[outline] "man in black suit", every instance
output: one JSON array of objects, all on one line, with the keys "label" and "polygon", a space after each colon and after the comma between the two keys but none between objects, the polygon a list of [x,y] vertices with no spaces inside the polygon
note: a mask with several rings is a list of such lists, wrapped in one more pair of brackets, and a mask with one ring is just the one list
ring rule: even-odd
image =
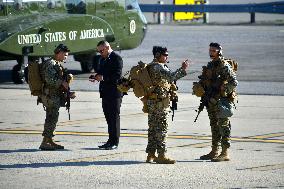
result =
[{"label": "man in black suit", "polygon": [[107,142],[98,148],[110,150],[118,148],[120,133],[120,109],[122,101],[123,94],[117,89],[117,85],[118,81],[121,77],[123,65],[123,61],[121,57],[116,53],[112,50],[110,44],[106,41],[100,41],[97,45],[97,51],[100,53],[101,57],[98,64],[95,68],[96,74],[90,76],[90,81],[96,81],[96,80],[100,82],[99,88],[100,96],[102,99],[102,106],[106,121],[107,121],[108,127],[109,138]]}]

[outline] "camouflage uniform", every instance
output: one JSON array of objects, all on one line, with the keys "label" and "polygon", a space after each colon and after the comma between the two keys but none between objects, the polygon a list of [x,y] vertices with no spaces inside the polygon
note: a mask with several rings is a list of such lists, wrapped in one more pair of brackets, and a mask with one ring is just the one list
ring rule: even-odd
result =
[{"label": "camouflage uniform", "polygon": [[169,110],[170,96],[170,86],[172,82],[181,78],[186,75],[186,71],[181,68],[177,69],[174,73],[170,71],[166,64],[153,61],[153,62],[148,65],[149,67],[148,71],[153,83],[155,87],[152,97],[153,98],[149,97],[147,101],[148,111],[148,123],[149,127],[148,132],[148,144],[146,149],[146,153],[155,153],[157,149],[157,153],[164,153],[167,151],[166,144],[166,139],[168,128],[168,124],[167,119],[170,109]]},{"label": "camouflage uniform", "polygon": [[[207,64],[207,68],[210,72],[210,86],[208,87],[213,87],[217,85],[216,82],[221,80],[224,84],[225,91],[221,94],[217,94],[212,98],[210,100],[207,107],[208,116],[209,116],[212,135],[212,146],[217,148],[221,141],[222,148],[230,148],[231,126],[229,119],[226,115],[220,115],[221,108],[218,102],[223,101],[228,101],[228,95],[232,93],[235,89],[238,83],[236,76],[231,67],[225,60],[222,56],[217,61],[211,61]],[[205,95],[210,95],[206,93],[208,93],[208,89],[205,88]]]},{"label": "camouflage uniform", "polygon": [[44,126],[44,130],[42,134],[43,136],[51,138],[54,136],[53,132],[55,130],[59,115],[59,108],[65,104],[64,99],[65,101],[64,95],[62,91],[61,86],[63,79],[63,68],[61,64],[57,61],[53,59],[49,59],[42,63],[40,69],[40,73],[44,82],[43,93],[40,97],[41,101],[43,104],[45,108],[46,112],[46,117]]}]

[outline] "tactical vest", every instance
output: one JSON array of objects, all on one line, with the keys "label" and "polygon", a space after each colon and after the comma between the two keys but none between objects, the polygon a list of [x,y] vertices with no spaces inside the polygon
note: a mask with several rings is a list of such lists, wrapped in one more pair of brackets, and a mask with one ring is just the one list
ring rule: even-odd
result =
[{"label": "tactical vest", "polygon": [[[64,68],[60,65],[62,64],[55,62],[57,61],[53,59],[49,59],[42,63],[42,64],[40,68],[40,74],[42,78],[45,78],[48,77],[48,76],[45,69],[46,69],[46,67],[50,66],[51,63],[52,65],[54,70],[56,71],[57,75],[56,74],[57,78],[55,79],[59,80],[63,80],[64,70]],[[58,94],[62,93],[62,91],[53,87],[54,86],[49,86],[45,81],[44,79],[43,80],[43,90],[45,94],[50,93],[54,94]]]},{"label": "tactical vest", "polygon": [[152,81],[154,88],[154,89],[151,96],[154,98],[162,99],[167,98],[169,98],[171,86],[171,82],[170,84],[166,79],[162,78],[162,76],[154,70],[154,66],[155,68],[156,64],[160,64],[156,62],[153,62],[149,64],[149,69],[148,67],[150,77]]},{"label": "tactical vest", "polygon": [[221,97],[227,97],[231,99],[233,101],[236,97],[236,90],[229,94],[221,94],[220,91],[220,86],[229,82],[226,79],[222,74],[222,70],[226,64],[229,64],[233,72],[236,74],[238,67],[238,66],[237,62],[231,59],[226,59],[222,57],[220,59],[216,61],[212,61],[208,63],[207,67],[203,67],[203,71],[201,81],[207,95],[210,94],[210,96],[216,99],[218,99]]}]

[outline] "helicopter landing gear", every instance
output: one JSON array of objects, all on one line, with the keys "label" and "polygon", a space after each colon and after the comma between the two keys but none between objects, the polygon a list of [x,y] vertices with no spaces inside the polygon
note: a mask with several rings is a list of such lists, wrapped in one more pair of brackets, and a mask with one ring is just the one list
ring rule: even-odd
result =
[{"label": "helicopter landing gear", "polygon": [[74,60],[79,61],[81,65],[82,72],[84,73],[88,73],[92,72],[92,70],[96,69],[95,65],[98,64],[95,62],[98,62],[100,56],[96,55],[96,53],[91,53],[89,54],[82,54],[74,55]]},{"label": "helicopter landing gear", "polygon": [[[26,67],[27,63],[27,56],[24,56],[20,58],[17,58],[17,62],[18,64],[13,67],[12,72],[12,81],[16,84],[23,84],[25,82],[25,78],[27,78],[27,65]],[[26,61],[26,65],[25,63]]]},{"label": "helicopter landing gear", "polygon": [[82,71],[84,73],[90,73],[93,69],[93,63],[91,62],[80,62]]}]

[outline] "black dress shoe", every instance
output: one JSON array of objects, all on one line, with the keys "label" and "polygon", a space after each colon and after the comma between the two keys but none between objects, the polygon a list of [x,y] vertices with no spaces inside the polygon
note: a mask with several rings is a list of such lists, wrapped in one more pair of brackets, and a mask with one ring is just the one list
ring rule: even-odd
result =
[{"label": "black dress shoe", "polygon": [[106,143],[97,147],[101,148],[106,148],[110,146],[110,143],[106,142],[108,143]]},{"label": "black dress shoe", "polygon": [[118,145],[110,145],[106,147],[105,150],[113,150],[118,148]]}]

